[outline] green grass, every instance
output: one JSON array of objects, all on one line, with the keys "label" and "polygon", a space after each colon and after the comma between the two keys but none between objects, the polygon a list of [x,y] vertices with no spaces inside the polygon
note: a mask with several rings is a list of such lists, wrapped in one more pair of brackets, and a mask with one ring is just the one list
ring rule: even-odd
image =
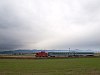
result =
[{"label": "green grass", "polygon": [[68,59],[35,59],[31,60],[30,58],[30,60],[26,59],[0,59],[0,75],[100,75],[100,58],[72,58]]}]

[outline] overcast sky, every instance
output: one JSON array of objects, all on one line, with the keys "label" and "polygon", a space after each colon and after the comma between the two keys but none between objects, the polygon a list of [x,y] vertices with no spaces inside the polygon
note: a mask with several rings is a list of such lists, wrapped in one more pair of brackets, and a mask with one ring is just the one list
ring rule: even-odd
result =
[{"label": "overcast sky", "polygon": [[0,0],[0,47],[1,51],[3,49],[69,49],[67,48],[76,49],[92,49],[96,50],[97,48],[99,51],[100,47],[100,0]]}]

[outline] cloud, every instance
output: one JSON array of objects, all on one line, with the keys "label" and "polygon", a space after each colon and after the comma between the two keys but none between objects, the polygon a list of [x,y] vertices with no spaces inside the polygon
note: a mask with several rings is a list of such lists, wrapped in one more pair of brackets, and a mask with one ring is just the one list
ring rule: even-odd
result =
[{"label": "cloud", "polygon": [[0,49],[16,49],[20,48],[31,49],[37,48],[35,49],[68,49],[70,46],[70,48],[93,49],[99,49],[100,41],[99,42],[100,34],[100,29],[99,31],[100,26],[99,23],[100,25],[99,19],[100,21],[100,4],[99,6],[100,1],[98,0],[86,0],[82,1],[78,0],[49,0],[51,1],[43,0],[20,0],[3,0],[5,1],[0,0]]}]

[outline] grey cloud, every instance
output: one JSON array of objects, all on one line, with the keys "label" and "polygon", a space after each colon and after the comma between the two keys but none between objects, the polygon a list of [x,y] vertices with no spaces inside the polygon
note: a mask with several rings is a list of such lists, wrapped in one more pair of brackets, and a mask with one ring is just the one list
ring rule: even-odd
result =
[{"label": "grey cloud", "polygon": [[98,0],[86,0],[82,1],[76,0],[49,0],[51,1],[43,0],[28,0],[30,1],[24,0],[9,0],[2,1],[0,0],[0,49],[9,49],[24,48],[28,48],[32,49],[35,48],[40,49],[44,48],[49,49],[65,49],[71,47],[71,48],[94,49],[99,49],[100,42],[99,40],[100,36],[100,32],[99,27],[100,29],[99,23],[100,25],[99,19],[100,21],[100,14],[99,16],[100,10],[100,4],[99,6],[100,1]]}]

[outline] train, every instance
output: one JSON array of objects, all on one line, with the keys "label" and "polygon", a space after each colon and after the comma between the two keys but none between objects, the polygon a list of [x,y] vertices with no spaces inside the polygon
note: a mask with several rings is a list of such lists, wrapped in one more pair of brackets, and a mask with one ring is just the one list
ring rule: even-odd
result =
[{"label": "train", "polygon": [[78,57],[85,56],[83,57],[88,56],[94,56],[94,52],[44,52],[40,51],[42,52],[37,52],[35,56],[38,57]]}]

